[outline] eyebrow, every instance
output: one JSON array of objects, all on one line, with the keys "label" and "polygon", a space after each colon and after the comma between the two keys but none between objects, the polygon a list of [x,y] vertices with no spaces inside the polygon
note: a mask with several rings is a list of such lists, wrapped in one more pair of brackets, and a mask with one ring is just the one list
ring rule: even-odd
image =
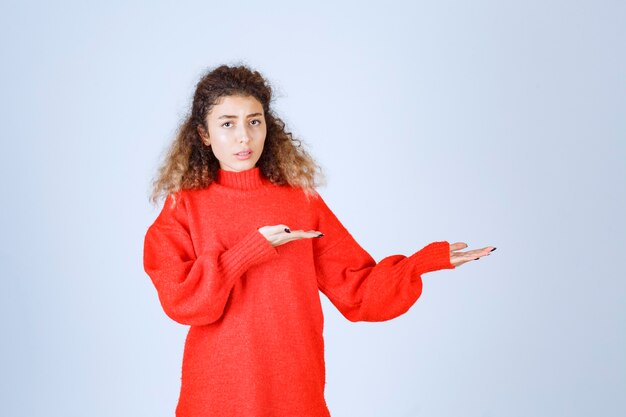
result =
[{"label": "eyebrow", "polygon": [[[237,118],[237,116],[233,115],[221,115],[223,116],[219,116],[218,119],[235,118]],[[262,116],[262,113],[252,113],[247,116],[248,118],[253,117]]]}]

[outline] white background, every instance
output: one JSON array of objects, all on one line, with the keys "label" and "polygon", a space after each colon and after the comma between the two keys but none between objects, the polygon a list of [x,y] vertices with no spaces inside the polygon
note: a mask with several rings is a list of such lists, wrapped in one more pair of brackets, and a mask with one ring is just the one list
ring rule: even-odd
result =
[{"label": "white background", "polygon": [[0,405],[4,416],[172,416],[178,395],[185,328],[165,317],[142,263],[143,236],[159,211],[148,203],[150,183],[164,151],[189,106],[195,84],[206,69],[221,64],[245,63],[262,72],[276,88],[275,109],[325,169],[328,185],[320,191],[343,223],[376,260],[395,253],[409,254],[435,240],[464,241],[472,247],[498,246],[492,255],[459,268],[424,275],[424,294],[407,314],[385,323],[348,323],[322,294],[326,319],[327,399],[333,417],[372,416],[626,416],[626,287],[623,266],[626,202],[626,5],[620,1],[459,1],[311,2],[306,6],[270,0],[263,2],[84,2],[2,2],[0,9],[1,150],[0,319],[2,324]]}]

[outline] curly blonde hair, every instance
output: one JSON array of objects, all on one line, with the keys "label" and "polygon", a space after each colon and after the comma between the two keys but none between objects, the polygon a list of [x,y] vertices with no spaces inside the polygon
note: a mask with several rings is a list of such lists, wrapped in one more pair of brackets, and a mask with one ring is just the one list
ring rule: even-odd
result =
[{"label": "curly blonde hair", "polygon": [[235,95],[240,96],[251,96],[257,99],[263,106],[267,128],[267,132],[263,151],[257,164],[262,174],[274,184],[291,186],[303,188],[308,194],[312,194],[322,176],[321,169],[303,147],[301,140],[295,138],[286,130],[284,122],[274,114],[270,107],[272,96],[272,88],[260,73],[252,70],[245,65],[233,66],[222,65],[207,72],[197,84],[190,113],[179,127],[175,138],[169,149],[154,181],[150,200],[155,204],[161,199],[184,189],[195,189],[208,187],[216,179],[220,165],[211,148],[204,143],[198,132],[198,127],[208,130],[206,118],[211,109],[222,97]]}]

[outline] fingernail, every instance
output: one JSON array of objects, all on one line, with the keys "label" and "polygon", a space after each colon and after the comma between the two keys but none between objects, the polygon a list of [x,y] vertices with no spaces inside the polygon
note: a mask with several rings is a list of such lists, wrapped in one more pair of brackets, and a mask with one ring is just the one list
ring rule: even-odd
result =
[{"label": "fingernail", "polygon": [[490,252],[492,252],[496,250],[498,248],[494,247]]},{"label": "fingernail", "polygon": [[289,228],[285,228],[284,231],[287,233],[291,233],[291,230]]},{"label": "fingernail", "polygon": [[319,238],[320,238],[324,236],[324,235],[325,234],[321,233],[316,237]]}]

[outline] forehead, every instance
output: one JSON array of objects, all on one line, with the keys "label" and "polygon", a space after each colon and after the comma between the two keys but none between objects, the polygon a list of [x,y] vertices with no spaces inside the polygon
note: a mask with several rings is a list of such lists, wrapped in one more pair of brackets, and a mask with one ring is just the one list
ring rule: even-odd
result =
[{"label": "forehead", "polygon": [[263,106],[254,96],[240,96],[236,95],[234,96],[227,96],[220,98],[208,114],[214,117],[218,117],[222,115],[246,115],[250,113],[263,113]]}]

